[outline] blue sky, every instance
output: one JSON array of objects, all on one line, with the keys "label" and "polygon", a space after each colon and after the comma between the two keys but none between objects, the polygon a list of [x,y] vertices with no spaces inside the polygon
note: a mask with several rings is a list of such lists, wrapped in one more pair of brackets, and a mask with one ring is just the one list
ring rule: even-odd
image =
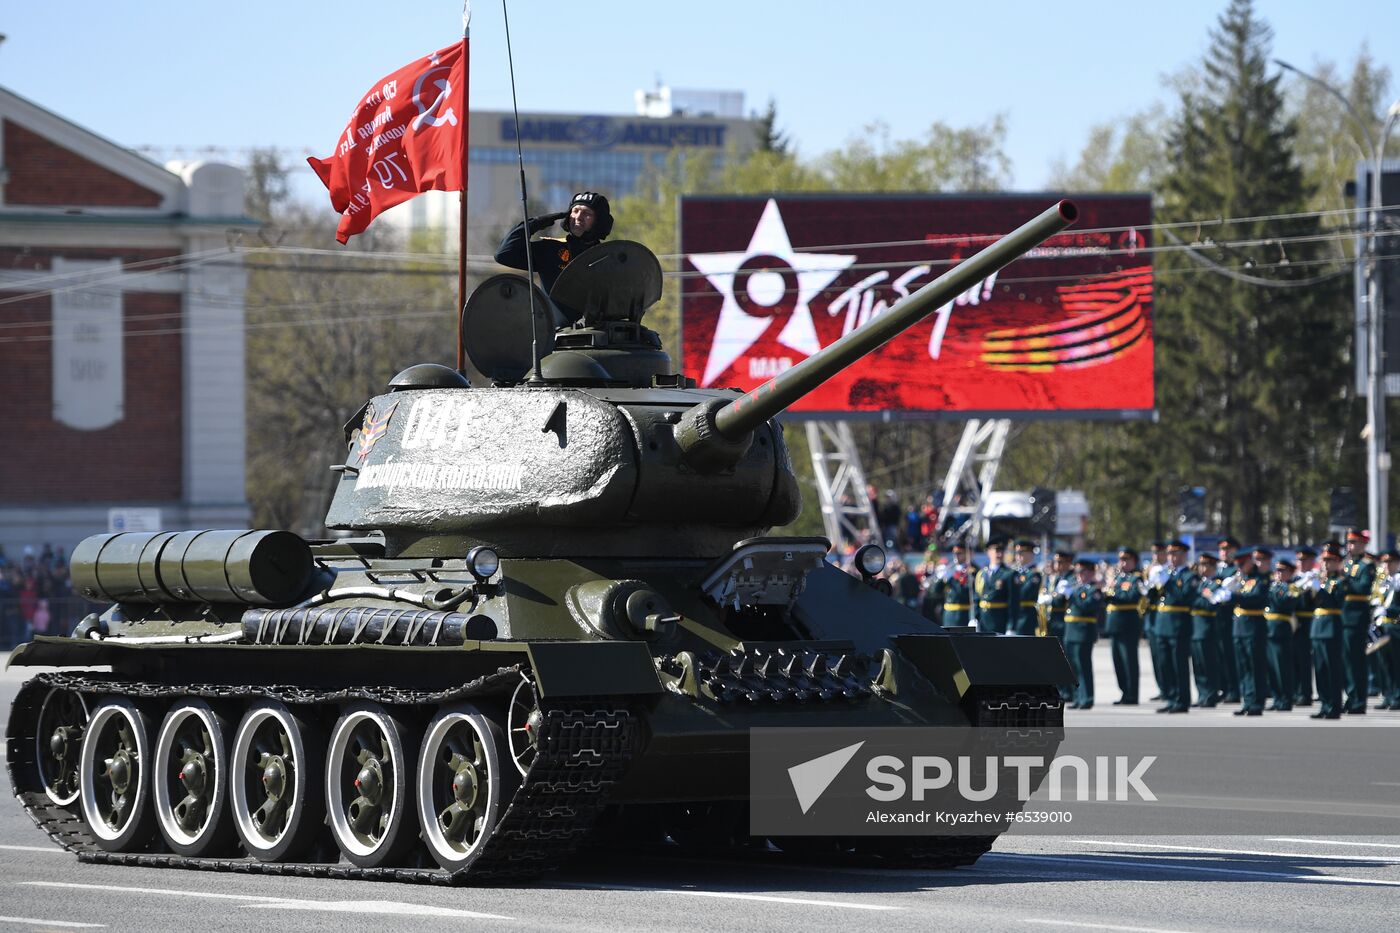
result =
[{"label": "blue sky", "polygon": [[[781,123],[807,157],[835,148],[874,119],[888,123],[895,138],[918,137],[935,120],[963,127],[1005,112],[1016,188],[1042,187],[1054,158],[1074,160],[1092,124],[1113,120],[1170,97],[1164,78],[1198,62],[1227,0],[1013,2],[1009,0],[888,2],[676,2],[513,0],[510,10],[522,110],[631,113],[633,92],[660,79],[674,87],[742,90],[752,110],[776,99]],[[357,97],[382,75],[460,36],[461,6],[452,2],[244,0],[238,4],[159,0],[16,3],[0,15],[0,84],[123,145],[243,148],[262,145],[327,154]],[[1348,68],[1365,41],[1376,60],[1400,74],[1400,4],[1391,0],[1258,0],[1256,8],[1275,30],[1273,55],[1308,69],[1327,60]],[[510,101],[500,1],[473,3],[471,100],[482,109],[507,109]]]}]

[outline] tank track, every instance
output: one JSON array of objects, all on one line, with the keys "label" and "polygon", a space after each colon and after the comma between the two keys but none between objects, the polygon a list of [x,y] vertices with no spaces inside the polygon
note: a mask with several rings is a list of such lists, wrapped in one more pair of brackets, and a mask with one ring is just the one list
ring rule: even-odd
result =
[{"label": "tank track", "polygon": [[43,673],[23,685],[12,709],[8,732],[7,764],[13,790],[37,825],[65,850],[75,852],[82,862],[358,880],[380,880],[453,885],[528,880],[565,862],[591,830],[606,801],[608,791],[623,776],[638,745],[638,722],[628,710],[605,703],[546,709],[536,758],[491,835],[469,864],[452,872],[436,867],[361,868],[335,862],[262,862],[252,858],[192,858],[160,852],[114,853],[99,848],[82,819],[68,809],[52,803],[32,775],[35,731],[41,702],[50,688],[59,687],[85,694],[163,700],[188,697],[249,702],[266,698],[297,706],[363,699],[394,706],[444,703],[496,694],[520,680],[520,668],[508,668],[447,691],[431,692],[373,687],[320,691],[293,686],[170,685],[68,673]]}]

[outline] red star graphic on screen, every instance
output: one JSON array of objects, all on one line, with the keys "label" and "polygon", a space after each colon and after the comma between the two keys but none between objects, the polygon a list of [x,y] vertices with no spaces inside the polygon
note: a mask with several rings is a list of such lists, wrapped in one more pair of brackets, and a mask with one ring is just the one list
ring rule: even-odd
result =
[{"label": "red star graphic on screen", "polygon": [[811,316],[810,302],[858,259],[853,255],[795,252],[775,200],[769,198],[745,252],[696,253],[686,257],[724,298],[700,385],[708,386],[751,348],[779,316],[788,318],[777,336],[778,342],[808,356],[822,348]]}]

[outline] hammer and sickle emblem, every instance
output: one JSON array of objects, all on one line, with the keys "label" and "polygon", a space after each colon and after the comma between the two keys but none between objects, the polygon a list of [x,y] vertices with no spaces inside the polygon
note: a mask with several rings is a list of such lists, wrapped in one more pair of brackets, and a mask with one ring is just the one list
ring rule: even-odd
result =
[{"label": "hammer and sickle emblem", "polygon": [[[457,119],[453,110],[447,103],[452,88],[449,80],[445,77],[432,81],[439,91],[430,104],[425,105],[422,98],[423,89],[430,76],[441,71],[451,72],[446,68],[441,67],[428,70],[419,75],[415,83],[412,99],[420,111],[411,122],[412,129],[417,132],[425,125],[433,128],[440,125],[457,126]],[[444,108],[443,114],[437,117],[436,113],[440,107]]]}]

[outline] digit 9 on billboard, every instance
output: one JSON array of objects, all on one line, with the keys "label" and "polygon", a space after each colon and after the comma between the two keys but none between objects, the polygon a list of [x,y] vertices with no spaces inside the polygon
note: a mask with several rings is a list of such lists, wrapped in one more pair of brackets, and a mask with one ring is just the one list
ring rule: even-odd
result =
[{"label": "digit 9 on billboard", "polygon": [[[1077,224],[968,290],[798,402],[790,412],[808,417],[1010,417],[1151,418],[1154,396],[1150,195],[1071,195],[1081,213]],[[1054,203],[1061,194],[1009,195],[805,195],[765,197],[683,197],[679,238],[683,260],[681,323],[684,371],[705,388],[733,387],[748,390],[829,345]]]}]

